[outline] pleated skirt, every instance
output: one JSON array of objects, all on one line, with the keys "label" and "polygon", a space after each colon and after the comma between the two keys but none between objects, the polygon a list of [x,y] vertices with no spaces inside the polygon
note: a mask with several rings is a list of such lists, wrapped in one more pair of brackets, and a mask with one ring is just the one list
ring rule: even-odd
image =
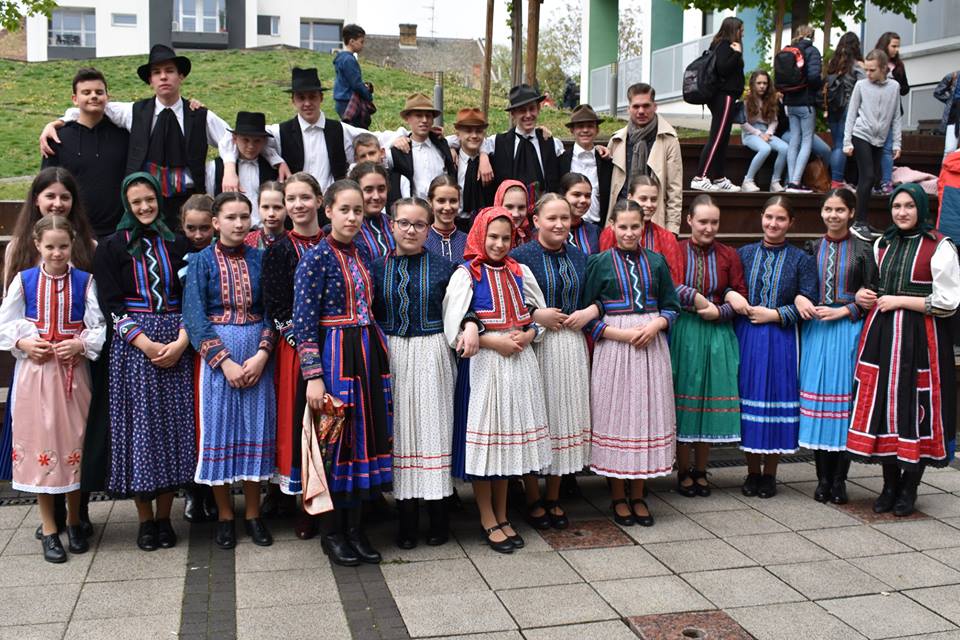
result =
[{"label": "pleated skirt", "polygon": [[552,457],[551,465],[543,472],[549,475],[561,475],[578,472],[584,468],[589,460],[591,429],[590,400],[590,371],[588,350],[583,332],[562,329],[555,331],[546,331],[541,342],[533,344],[542,377]]}]

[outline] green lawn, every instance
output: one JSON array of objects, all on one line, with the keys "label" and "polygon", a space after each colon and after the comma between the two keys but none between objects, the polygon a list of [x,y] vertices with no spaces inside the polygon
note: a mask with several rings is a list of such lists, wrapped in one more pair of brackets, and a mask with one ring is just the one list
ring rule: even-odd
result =
[{"label": "green lawn", "polygon": [[[184,96],[199,99],[231,124],[238,110],[265,111],[268,123],[290,118],[293,110],[284,87],[289,85],[290,68],[316,66],[325,85],[332,88],[332,55],[297,50],[190,52],[194,69],[184,84]],[[0,177],[32,175],[39,169],[38,135],[43,126],[70,105],[70,83],[74,73],[85,62],[69,61],[29,63],[0,60],[0,93],[3,97],[5,116],[0,121]],[[402,124],[398,114],[407,95],[417,90],[432,95],[433,78],[363,63],[364,78],[375,84],[378,111],[373,120],[373,130],[394,129]],[[135,68],[145,60],[145,56],[101,58],[91,62],[106,74],[113,100],[130,101],[149,96],[150,90],[136,77]],[[446,86],[444,117],[450,133],[457,109],[463,106],[480,106],[480,92],[457,86]],[[491,132],[508,128],[504,96],[493,96],[490,112]],[[566,134],[567,113],[548,108],[541,119],[557,136]],[[21,199],[26,186],[21,183],[0,183],[0,199]],[[601,135],[608,135],[624,123],[608,118],[601,127]],[[336,118],[332,103],[332,93],[328,93],[326,116]]]}]

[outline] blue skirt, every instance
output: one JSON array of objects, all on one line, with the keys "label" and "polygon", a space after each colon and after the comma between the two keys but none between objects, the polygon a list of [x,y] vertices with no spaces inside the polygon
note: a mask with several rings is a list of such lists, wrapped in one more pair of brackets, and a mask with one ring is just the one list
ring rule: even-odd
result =
[{"label": "blue skirt", "polygon": [[785,328],[776,323],[754,325],[741,317],[736,323],[736,332],[740,347],[739,387],[741,400],[741,450],[752,453],[793,453],[798,449],[799,405],[797,362],[797,330],[795,326]]},{"label": "blue skirt", "polygon": [[804,322],[801,332],[800,386],[800,416],[799,445],[809,449],[840,451],[845,449],[852,405],[853,372],[856,360],[858,343],[864,321],[841,320],[832,321],[813,320]]},{"label": "blue skirt", "polygon": [[[273,472],[276,447],[276,407],[272,360],[264,369],[259,381],[255,387],[236,389],[231,387],[220,369],[214,370],[203,361],[200,366],[199,405],[200,443],[195,483],[221,485],[243,480],[258,481],[270,478]],[[214,329],[229,351],[234,362],[240,364],[257,353],[263,326],[258,323],[243,325],[214,325]]]}]

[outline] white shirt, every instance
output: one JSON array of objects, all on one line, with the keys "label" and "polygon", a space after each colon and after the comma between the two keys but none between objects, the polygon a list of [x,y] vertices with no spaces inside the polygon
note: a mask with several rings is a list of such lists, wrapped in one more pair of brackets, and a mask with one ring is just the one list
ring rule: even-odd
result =
[{"label": "white shirt", "polygon": [[[413,167],[413,189],[411,193],[410,181],[402,175],[400,181],[401,197],[408,197],[412,195],[426,199],[429,190],[429,186],[433,179],[445,172],[444,161],[440,151],[429,138],[422,142],[417,142],[411,138],[410,142]],[[392,153],[387,153],[386,158],[386,165],[391,171],[394,167]]]},{"label": "white shirt", "polygon": [[[259,165],[258,160],[249,160],[241,158],[238,162],[238,175],[240,188],[244,195],[251,201],[252,209],[252,227],[257,229],[260,225],[260,220],[258,204],[258,196],[260,184]],[[216,192],[214,185],[216,177],[215,166],[215,161],[211,160],[206,164],[206,178],[207,192],[213,198]]]},{"label": "white shirt", "polygon": [[600,221],[599,185],[598,170],[595,152],[594,150],[585,150],[578,144],[574,144],[571,163],[571,172],[581,173],[590,180],[592,187],[591,203],[590,208],[584,216],[586,220],[596,223]]},{"label": "white shirt", "polygon": [[[531,140],[537,156],[541,171],[545,174],[541,152],[536,135],[536,130],[525,133],[517,129],[516,132],[519,136],[515,137],[514,152],[514,157],[516,157],[517,149],[520,143],[519,135]],[[481,152],[489,154],[493,154],[495,149],[495,141],[496,135],[486,137],[481,147]],[[562,155],[564,151],[562,142],[558,138],[554,137],[552,139],[556,156]],[[545,140],[548,144],[551,140]]]}]

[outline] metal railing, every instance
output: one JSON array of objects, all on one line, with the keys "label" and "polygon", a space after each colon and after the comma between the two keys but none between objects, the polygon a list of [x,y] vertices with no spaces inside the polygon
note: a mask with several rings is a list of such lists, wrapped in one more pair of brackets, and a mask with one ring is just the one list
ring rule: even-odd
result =
[{"label": "metal railing", "polygon": [[681,43],[653,51],[651,59],[651,77],[650,84],[656,89],[658,98],[666,99],[682,94],[682,81],[685,68],[704,51],[708,49],[713,36],[708,35],[698,39]]}]

